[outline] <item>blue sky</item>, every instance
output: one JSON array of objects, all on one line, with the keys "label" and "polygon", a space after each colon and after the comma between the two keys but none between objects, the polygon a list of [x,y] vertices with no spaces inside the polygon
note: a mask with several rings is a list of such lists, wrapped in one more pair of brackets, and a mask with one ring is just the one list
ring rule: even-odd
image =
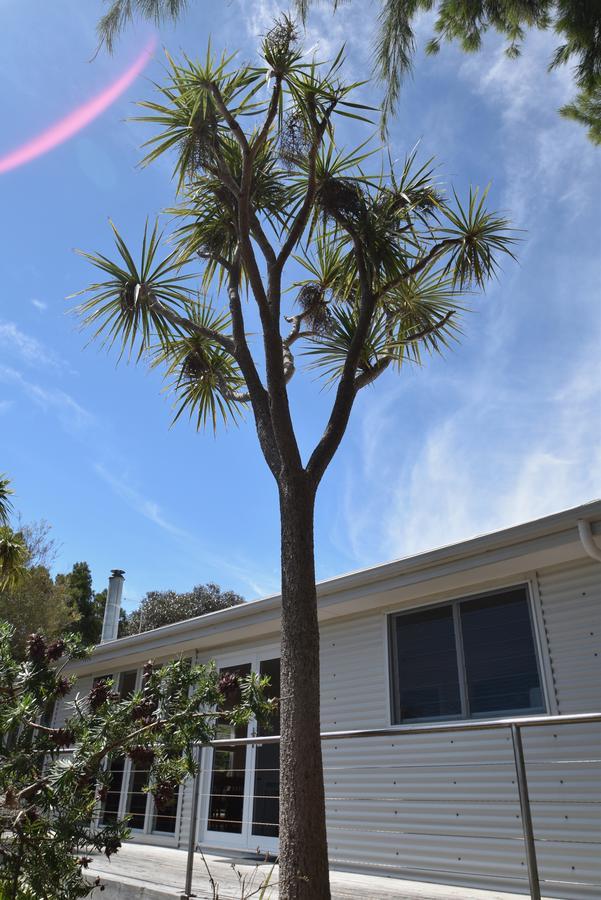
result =
[{"label": "blue sky", "polygon": [[[322,485],[318,501],[316,535],[318,577],[323,578],[546,514],[601,495],[600,151],[588,143],[582,129],[557,117],[556,108],[572,94],[569,71],[546,74],[554,37],[530,34],[519,61],[508,61],[494,35],[479,55],[467,57],[447,46],[434,60],[419,54],[391,130],[392,156],[400,159],[419,141],[423,157],[437,156],[445,181],[464,193],[470,185],[491,185],[491,205],[503,210],[523,232],[518,264],[508,263],[485,296],[471,298],[462,344],[445,357],[399,375],[387,375],[360,397],[346,439]],[[157,374],[117,362],[80,334],[65,297],[92,281],[92,272],[72,249],[110,250],[109,216],[132,244],[138,241],[145,218],[172,202],[168,163],[142,170],[137,165],[145,129],[125,119],[135,112],[134,101],[150,97],[163,68],[160,48],[142,77],[101,117],[56,150],[0,177],[2,216],[0,319],[0,468],[13,478],[18,509],[26,521],[47,519],[60,546],[56,571],[67,571],[76,560],[88,559],[99,589],[114,566],[126,569],[126,605],[130,606],[149,589],[172,587],[182,590],[209,579],[252,598],[278,589],[279,543],[276,491],[257,446],[251,421],[213,434],[196,434],[185,421],[170,429],[170,404]],[[72,0],[43,5],[33,0],[0,0],[0,91],[3,115],[0,157],[99,92],[129,66],[153,32],[147,23],[128,29],[112,58],[102,53],[92,62],[100,2]],[[243,59],[252,58],[256,35],[265,31],[277,4],[236,0],[220,5],[194,0],[180,26],[160,29],[159,41],[173,53],[203,54],[210,34],[215,47],[240,48]],[[323,5],[309,20],[307,42],[327,58],[346,40],[349,76],[362,78],[369,69],[373,37],[371,5],[355,0],[333,18]],[[300,441],[305,452],[317,437],[332,397],[303,374],[291,390]],[[422,46],[430,30],[427,16],[417,24]],[[374,84],[365,96],[376,104],[380,89]]]}]

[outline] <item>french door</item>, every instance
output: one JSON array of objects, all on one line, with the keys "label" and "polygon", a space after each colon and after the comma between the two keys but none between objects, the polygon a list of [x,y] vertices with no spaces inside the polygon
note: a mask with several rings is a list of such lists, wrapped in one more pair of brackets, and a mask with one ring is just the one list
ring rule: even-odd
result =
[{"label": "french door", "polygon": [[[203,793],[207,801],[202,805],[201,842],[209,846],[229,847],[254,851],[277,851],[279,831],[279,745],[258,745],[206,749],[203,761]],[[267,695],[280,697],[280,661],[277,657],[268,658],[256,657],[248,661],[220,666],[220,674],[244,677],[253,671],[271,677]],[[218,739],[229,739],[279,734],[279,718],[276,713],[269,722],[260,723],[253,721],[247,726],[234,726],[222,720],[217,724]],[[224,709],[233,708],[239,701],[239,689],[234,687],[228,694]]]}]

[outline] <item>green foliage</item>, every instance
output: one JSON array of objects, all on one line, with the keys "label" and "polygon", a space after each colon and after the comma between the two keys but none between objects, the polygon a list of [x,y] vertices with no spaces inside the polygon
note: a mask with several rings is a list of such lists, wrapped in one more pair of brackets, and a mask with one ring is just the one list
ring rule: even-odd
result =
[{"label": "green foliage", "polygon": [[148,592],[141,602],[139,608],[127,615],[120,628],[119,636],[134,634],[230,607],[244,602],[243,598],[232,591],[223,591],[215,584],[210,583],[203,585],[198,585],[188,592],[180,593],[170,590]]},{"label": "green foliage", "polygon": [[590,90],[581,89],[573,102],[562,107],[560,112],[564,117],[578,122],[586,127],[589,139],[596,145],[601,145],[601,82],[597,87]]},{"label": "green foliage", "polygon": [[151,19],[158,25],[166,17],[176,18],[186,7],[188,0],[103,0],[109,8],[100,19],[97,30],[101,45],[106,44],[107,48],[112,51],[116,37],[133,18],[136,13]]},{"label": "green foliage", "polygon": [[28,549],[22,534],[13,531],[8,525],[0,527],[0,595],[15,588],[20,582],[26,571],[26,565],[28,558]]},{"label": "green foliage", "polygon": [[[100,640],[102,629],[104,610],[106,599],[105,592],[98,594],[94,592],[92,585],[92,575],[88,562],[76,562],[70,573],[57,575],[55,584],[64,586],[69,597],[73,609],[77,616],[77,622],[73,629],[80,635],[85,645],[96,645]],[[46,629],[42,629],[47,633]]]},{"label": "green foliage", "polygon": [[69,593],[64,584],[55,583],[48,569],[44,566],[28,566],[14,587],[0,592],[0,619],[9,623],[12,627],[12,651],[20,658],[24,658],[27,639],[32,631],[43,631],[49,639],[56,639],[67,631],[76,628],[78,615],[73,607]]},{"label": "green foliage", "polygon": [[11,496],[14,495],[14,491],[10,486],[10,479],[4,475],[0,475],[0,526],[6,527],[9,523],[9,515],[12,510],[12,505]]},{"label": "green foliage", "polygon": [[110,680],[97,683],[88,696],[73,695],[70,714],[60,728],[42,723],[49,707],[75,690],[75,678],[65,674],[65,667],[86,655],[79,638],[72,635],[49,644],[40,633],[29,636],[25,661],[16,660],[11,650],[12,630],[6,623],[0,624],[0,855],[0,896],[5,900],[33,900],[41,897],[68,900],[89,895],[95,884],[85,874],[90,851],[102,852],[111,857],[129,833],[126,819],[103,826],[98,823],[97,812],[111,777],[107,765],[115,754],[146,758],[150,770],[148,790],[156,800],[171,793],[185,778],[197,772],[193,744],[213,739],[218,716],[236,723],[248,723],[253,716],[263,719],[272,715],[277,701],[264,699],[268,680],[255,675],[238,681],[240,701],[226,712],[207,712],[224,706],[232,684],[222,684],[215,665],[197,666],[182,658],[156,668],[149,662],[144,669],[141,689],[124,700],[112,690]]}]

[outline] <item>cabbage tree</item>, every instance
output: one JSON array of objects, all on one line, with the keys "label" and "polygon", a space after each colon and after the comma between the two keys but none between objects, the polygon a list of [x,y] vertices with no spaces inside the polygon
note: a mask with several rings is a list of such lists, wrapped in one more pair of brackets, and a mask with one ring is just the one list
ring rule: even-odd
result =
[{"label": "cabbage tree", "polygon": [[[198,429],[246,416],[253,419],[260,448],[277,486],[281,521],[281,719],[280,896],[321,900],[329,896],[319,705],[319,635],[314,556],[314,508],[318,487],[344,436],[355,401],[386,372],[400,372],[445,349],[457,336],[464,294],[485,287],[514,241],[505,219],[487,211],[486,193],[474,188],[464,200],[443,188],[431,164],[421,164],[412,152],[401,165],[365,142],[348,149],[336,137],[339,122],[359,127],[369,113],[357,100],[360,85],[344,81],[342,54],[328,64],[305,58],[294,24],[284,16],[260,43],[260,65],[241,64],[209,50],[203,60],[168,58],[169,75],[155,99],[143,103],[143,120],[157,129],[147,143],[146,165],[166,155],[172,160],[176,200],[170,212],[176,222],[166,251],[157,226],[145,228],[139,249],[135,249],[114,229],[116,255],[84,253],[101,275],[79,308],[84,324],[116,351],[162,369],[175,398],[175,418],[188,416]],[[331,389],[332,404],[323,432],[308,455],[301,455],[289,398],[289,384],[299,373],[301,361]]]}]

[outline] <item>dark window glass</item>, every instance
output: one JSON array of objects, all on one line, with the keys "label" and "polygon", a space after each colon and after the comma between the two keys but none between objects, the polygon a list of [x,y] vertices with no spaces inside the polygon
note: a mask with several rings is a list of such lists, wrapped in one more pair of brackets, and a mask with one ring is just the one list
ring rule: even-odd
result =
[{"label": "dark window glass", "polygon": [[165,833],[174,833],[176,824],[179,789],[171,801],[162,803],[160,811],[155,808],[153,831]]},{"label": "dark window glass", "polygon": [[393,691],[396,721],[461,716],[467,718],[485,715],[545,711],[527,591],[521,587],[464,600],[409,614],[398,614],[392,621],[393,655]]},{"label": "dark window glass", "polygon": [[[242,830],[247,749],[243,746],[237,746],[231,749],[215,749],[213,755],[213,765],[209,803],[208,828],[213,831],[241,834]],[[217,739],[226,739],[247,737],[247,726],[234,726],[222,719],[217,724]],[[248,665],[229,667],[219,670],[223,674],[229,673],[243,677],[250,673],[252,667]],[[230,709],[240,702],[240,690],[236,688],[229,692],[223,708]]]},{"label": "dark window glass", "polygon": [[105,825],[117,821],[123,780],[125,757],[117,757],[111,761],[109,768],[110,777],[108,789],[102,807],[100,819],[102,824]]},{"label": "dark window glass", "polygon": [[530,614],[526,594],[522,588],[506,593],[465,601],[460,604],[460,611],[470,715],[544,709]]},{"label": "dark window glass", "polygon": [[399,720],[406,720],[422,718],[450,717],[461,714],[461,703],[452,607],[445,606],[396,617],[394,621],[397,716]]},{"label": "dark window glass", "polygon": [[[278,744],[258,746],[256,752],[252,834],[260,836],[279,837],[279,774],[280,756]],[[270,684],[265,693],[267,697],[280,697],[280,662],[279,658],[260,662],[260,674],[270,676]],[[257,724],[257,735],[262,736],[279,734],[280,724],[279,715],[275,714],[269,721]]]},{"label": "dark window glass", "polygon": [[148,795],[144,790],[148,783],[149,773],[147,767],[140,767],[132,765],[129,781],[129,786],[127,808],[127,812],[130,814],[129,825],[132,829],[144,829],[146,808]]},{"label": "dark window glass", "polygon": [[119,680],[119,692],[121,699],[129,699],[135,691],[136,686],[137,674],[137,670],[129,670],[121,673]]}]

